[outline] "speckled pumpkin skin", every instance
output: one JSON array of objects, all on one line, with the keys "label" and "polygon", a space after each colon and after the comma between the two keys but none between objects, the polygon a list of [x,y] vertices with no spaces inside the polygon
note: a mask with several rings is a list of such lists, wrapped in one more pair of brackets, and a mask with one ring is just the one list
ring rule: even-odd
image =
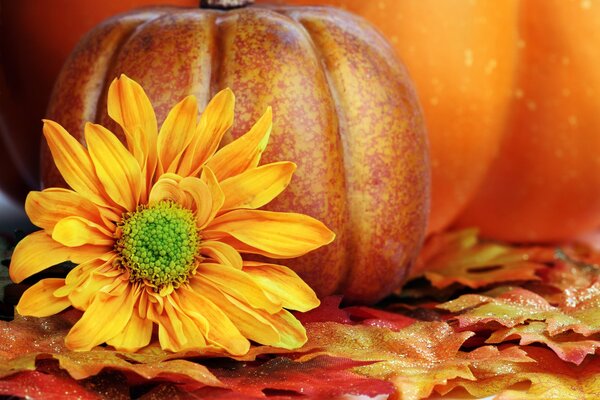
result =
[{"label": "speckled pumpkin skin", "polygon": [[[365,20],[329,7],[279,8],[252,7],[227,12],[195,9],[155,8],[118,16],[98,26],[82,40],[65,65],[56,84],[47,114],[83,142],[83,126],[86,121],[94,121],[110,127],[120,134],[106,112],[106,91],[111,80],[123,72],[137,81],[147,90],[161,124],[170,108],[187,94],[197,95],[202,110],[214,93],[222,88],[231,87],[236,95],[235,122],[228,141],[245,133],[270,104],[274,109],[274,128],[263,161],[291,160],[297,163],[298,169],[288,189],[269,205],[268,209],[306,213],[326,223],[338,236],[333,244],[301,258],[281,262],[296,270],[321,296],[342,292],[350,302],[372,303],[389,294],[402,283],[422,243],[429,206],[429,169],[426,136],[421,111],[411,80],[386,41]],[[42,157],[42,178],[45,186],[64,185],[45,147]]]}]

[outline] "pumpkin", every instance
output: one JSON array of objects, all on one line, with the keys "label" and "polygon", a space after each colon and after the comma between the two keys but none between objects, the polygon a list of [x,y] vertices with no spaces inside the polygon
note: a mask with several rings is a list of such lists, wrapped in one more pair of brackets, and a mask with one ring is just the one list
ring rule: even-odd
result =
[{"label": "pumpkin", "polygon": [[391,41],[415,82],[423,107],[430,140],[432,173],[432,206],[429,231],[438,231],[453,225],[478,227],[485,236],[512,241],[553,241],[571,238],[600,226],[600,119],[597,97],[600,92],[600,53],[600,7],[592,0],[497,1],[437,0],[381,0],[370,2],[359,0],[283,0],[290,4],[318,3],[341,6],[366,18],[380,29]]},{"label": "pumpkin", "polygon": [[[0,116],[4,123],[0,128],[7,133],[2,138],[7,155],[3,158],[3,172],[0,177],[0,190],[21,203],[25,198],[27,191],[38,187],[40,120],[44,117],[53,85],[64,62],[81,36],[104,19],[132,8],[156,4],[156,0],[105,0],[101,1],[43,0],[30,0],[6,1],[2,0],[0,10],[0,62],[5,78],[0,89]],[[161,3],[173,5],[194,5],[199,3],[194,0],[160,0]]]},{"label": "pumpkin", "polygon": [[[351,302],[375,302],[392,292],[403,280],[418,251],[424,235],[429,200],[429,170],[426,136],[420,107],[411,81],[387,42],[365,20],[332,8],[249,8],[228,11],[154,8],[120,15],[96,27],[78,45],[64,66],[56,83],[46,116],[60,123],[79,140],[83,140],[83,122],[90,120],[118,129],[106,113],[106,89],[113,78],[123,73],[138,81],[146,90],[155,107],[159,123],[165,118],[168,108],[188,94],[196,95],[202,108],[217,90],[230,86],[236,95],[235,122],[229,140],[242,135],[269,105],[273,106],[274,124],[264,161],[293,160],[298,164],[297,173],[285,193],[269,205],[269,209],[302,212],[322,220],[338,235],[334,244],[296,260],[284,260],[320,294],[344,293]],[[46,147],[43,156],[42,178],[46,186],[61,184]]]}]

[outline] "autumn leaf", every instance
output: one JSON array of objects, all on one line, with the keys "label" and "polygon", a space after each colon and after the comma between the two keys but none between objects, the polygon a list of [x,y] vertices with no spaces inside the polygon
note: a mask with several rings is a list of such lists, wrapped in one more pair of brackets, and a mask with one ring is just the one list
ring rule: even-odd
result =
[{"label": "autumn leaf", "polygon": [[319,356],[303,362],[292,361],[288,358],[281,357],[275,358],[259,365],[250,365],[237,363],[228,368],[213,369],[214,374],[224,383],[227,390],[204,389],[193,393],[196,395],[206,395],[206,398],[216,399],[220,398],[218,392],[225,397],[235,393],[239,399],[243,396],[252,397],[263,397],[265,392],[284,393],[289,396],[302,395],[310,398],[333,399],[346,395],[374,397],[380,395],[391,395],[394,391],[394,386],[390,383],[383,380],[362,376],[350,371],[350,369],[372,363],[326,356]]},{"label": "autumn leaf", "polygon": [[[562,361],[550,350],[539,347],[526,346],[521,347],[534,362],[517,362],[506,360],[488,360],[470,365],[476,380],[467,380],[463,378],[458,378],[435,388],[436,392],[444,395],[459,387],[463,388],[474,397],[481,398],[496,395],[493,399],[508,400],[535,400],[540,399],[555,400],[591,400],[600,398],[600,363],[596,360],[588,359],[578,366]],[[526,386],[517,390],[512,388],[519,383],[528,383],[530,387]]]},{"label": "autumn leaf", "polygon": [[13,375],[0,380],[0,396],[6,396],[10,398],[18,397],[29,399],[54,399],[75,398],[81,400],[98,400],[102,398],[97,394],[88,390],[79,384],[76,380],[35,371],[25,371]]},{"label": "autumn leaf", "polygon": [[543,343],[555,352],[562,360],[573,363],[577,365],[581,364],[587,355],[595,354],[596,349],[600,348],[600,340],[587,339],[583,336],[579,334],[571,332],[550,336],[546,330],[546,324],[542,322],[530,322],[529,324],[521,325],[511,328],[505,328],[494,331],[486,341],[486,343],[501,343],[507,341],[518,339],[520,345],[528,345],[534,343]]},{"label": "autumn leaf", "polygon": [[456,358],[461,346],[473,333],[467,332],[457,333],[445,322],[417,322],[396,332],[388,329],[371,326],[357,325],[353,326],[327,322],[308,324],[307,328],[309,339],[308,346],[322,350],[305,353],[299,357],[297,361],[306,361],[318,356],[326,355],[336,357],[348,358],[357,361],[370,361],[375,363],[366,366],[355,368],[354,371],[367,377],[387,380],[393,383],[401,399],[417,399],[429,396],[436,385],[457,377],[472,378],[467,361]]},{"label": "autumn leaf", "polygon": [[541,296],[525,289],[508,287],[495,289],[485,294],[470,294],[461,296],[457,299],[442,304],[437,307],[457,314],[451,318],[457,321],[461,328],[468,328],[480,324],[495,322],[506,327],[513,327],[529,321],[545,321],[549,335],[554,335],[571,330],[586,336],[600,332],[600,284],[596,284],[589,288],[580,290],[568,290],[564,292],[562,303],[557,307],[552,305]]},{"label": "autumn leaf", "polygon": [[422,274],[428,279],[435,288],[442,289],[456,283],[475,289],[498,283],[518,281],[528,281],[540,279],[536,272],[548,268],[544,262],[553,260],[553,253],[544,248],[522,248],[509,246],[491,242],[481,242],[478,238],[476,229],[468,229],[460,231],[441,234],[430,239],[421,254],[416,267],[413,271],[412,276],[414,278]]},{"label": "autumn leaf", "polygon": [[64,345],[64,337],[72,325],[74,316],[73,311],[46,318],[38,318],[17,316],[13,322],[0,321],[0,377],[11,375],[22,371],[32,371],[36,369],[36,363],[40,360],[52,359],[58,361],[60,367],[66,371],[75,379],[82,379],[96,375],[106,369],[116,370],[135,375],[146,380],[161,379],[168,379],[197,388],[205,385],[214,386],[222,386],[221,382],[204,366],[187,360],[167,360],[155,359],[146,363],[140,363],[128,358],[128,354],[115,351],[109,348],[99,347],[87,352],[77,352],[68,350]]}]

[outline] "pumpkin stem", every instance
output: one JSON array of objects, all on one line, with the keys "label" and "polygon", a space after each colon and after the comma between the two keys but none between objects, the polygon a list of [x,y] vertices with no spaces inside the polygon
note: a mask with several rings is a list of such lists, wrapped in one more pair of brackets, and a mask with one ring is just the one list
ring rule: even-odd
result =
[{"label": "pumpkin stem", "polygon": [[224,10],[239,8],[247,6],[253,4],[255,0],[200,0],[200,8],[217,9],[226,9]]}]

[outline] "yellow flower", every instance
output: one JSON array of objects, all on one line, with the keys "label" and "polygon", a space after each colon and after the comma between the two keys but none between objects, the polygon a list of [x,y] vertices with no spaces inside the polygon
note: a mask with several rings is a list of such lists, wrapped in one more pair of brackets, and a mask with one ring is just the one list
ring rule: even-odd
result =
[{"label": "yellow flower", "polygon": [[44,121],[44,133],[59,171],[72,189],[51,188],[28,194],[25,209],[32,222],[43,230],[30,234],[17,245],[12,258],[9,275],[16,283],[63,260],[79,264],[63,279],[44,279],[26,291],[17,306],[19,314],[42,317],[52,315],[72,306],[84,312],[65,338],[67,347],[76,350],[88,350],[104,342],[123,351],[135,351],[149,344],[155,332],[163,349],[174,351],[207,349],[235,354],[247,353],[251,341],[286,348],[297,348],[307,341],[304,328],[287,309],[306,311],[320,304],[314,293],[292,270],[283,266],[243,260],[240,253],[251,253],[276,258],[297,257],[332,241],[335,235],[320,222],[305,215],[256,210],[281,193],[288,184],[295,169],[292,162],[279,162],[257,166],[270,134],[272,114],[270,108],[246,134],[217,151],[222,138],[233,122],[234,96],[228,88],[217,94],[208,105],[197,124],[197,102],[194,96],[188,96],[172,109],[158,132],[155,114],[148,98],[139,84],[123,75],[111,84],[108,94],[108,114],[122,127],[127,147],[102,126],[89,123],[84,127],[87,149],[55,122]]}]

